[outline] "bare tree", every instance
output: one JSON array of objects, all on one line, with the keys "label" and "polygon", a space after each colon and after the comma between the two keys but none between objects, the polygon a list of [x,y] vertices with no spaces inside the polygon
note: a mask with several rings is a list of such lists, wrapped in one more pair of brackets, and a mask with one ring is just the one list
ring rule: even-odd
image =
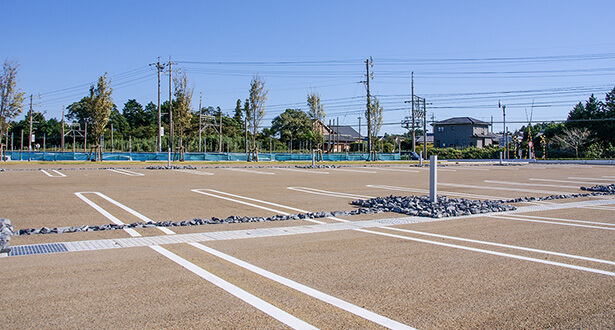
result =
[{"label": "bare tree", "polygon": [[99,78],[96,85],[91,85],[90,90],[90,94],[88,100],[88,104],[87,111],[91,121],[90,125],[96,143],[95,146],[95,161],[102,161],[102,147],[100,144],[101,138],[104,133],[105,128],[108,122],[111,111],[114,105],[111,96],[112,92],[112,88],[110,87],[111,79],[107,80],[107,72]]},{"label": "bare tree", "polygon": [[321,97],[319,93],[314,92],[310,92],[307,96],[307,103],[309,110],[309,114],[312,120],[319,120],[324,122],[325,118],[325,114],[323,105],[321,103]]},{"label": "bare tree", "polygon": [[252,145],[248,159],[250,161],[258,161],[258,151],[256,145],[256,136],[258,128],[265,115],[265,103],[267,99],[267,94],[268,92],[265,88],[265,82],[259,75],[255,75],[252,80],[250,86],[249,107],[246,112],[246,119],[248,123],[248,126],[252,133]]},{"label": "bare tree", "polygon": [[175,93],[174,91],[175,99],[172,110],[173,114],[174,125],[179,139],[179,145],[180,161],[184,161],[183,137],[187,128],[189,127],[192,118],[191,103],[194,88],[188,86],[188,80],[186,74],[182,73],[179,77],[174,78]]},{"label": "bare tree", "polygon": [[591,132],[586,128],[577,128],[567,129],[567,128],[563,130],[563,134],[555,136],[552,141],[557,143],[561,145],[562,147],[571,149],[575,151],[576,157],[578,160],[579,156],[579,151],[582,147],[584,145],[590,141],[589,137]]},{"label": "bare tree", "polygon": [[[367,126],[371,128],[371,133],[372,139],[377,136],[382,126],[383,122],[383,108],[380,104],[378,99],[374,96],[371,100],[371,103],[368,110],[366,111],[366,118],[371,118],[371,123]],[[370,111],[370,116],[367,115],[367,111]]]},{"label": "bare tree", "polygon": [[24,93],[17,88],[17,76],[19,65],[17,62],[5,60],[2,73],[0,73],[0,160],[4,159],[3,151],[4,149],[3,144],[4,140],[3,135],[8,132],[9,121],[21,113],[23,108]]}]

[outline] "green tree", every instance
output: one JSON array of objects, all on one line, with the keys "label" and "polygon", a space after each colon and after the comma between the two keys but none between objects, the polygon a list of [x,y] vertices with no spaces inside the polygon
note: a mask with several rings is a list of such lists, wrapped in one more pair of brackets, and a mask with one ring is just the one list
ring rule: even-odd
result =
[{"label": "green tree", "polygon": [[315,137],[312,131],[312,127],[311,120],[308,114],[299,109],[286,109],[283,113],[277,116],[273,119],[271,128],[270,130],[272,134],[280,134],[280,141],[286,143],[291,140],[295,141],[300,140],[315,140]]},{"label": "green tree", "polygon": [[21,113],[23,108],[24,93],[17,86],[17,77],[19,64],[16,62],[5,60],[3,67],[2,73],[0,73],[0,150],[2,150],[1,146],[4,141],[3,134],[7,132],[9,121]]},{"label": "green tree", "polygon": [[267,99],[267,94],[268,92],[265,88],[265,82],[259,75],[255,75],[252,80],[250,86],[249,107],[247,108],[246,115],[248,126],[252,134],[252,151],[251,149],[252,156],[248,158],[254,161],[258,161],[258,157],[256,143],[256,135],[260,124],[265,115],[265,103]]},{"label": "green tree", "polygon": [[243,110],[242,108],[241,99],[237,99],[236,106],[234,110],[234,114],[233,118],[235,122],[235,126],[242,127],[243,125],[243,118],[242,114]]},{"label": "green tree", "polygon": [[325,118],[325,114],[323,105],[321,103],[321,97],[319,93],[314,92],[310,92],[307,97],[307,103],[309,111],[309,115],[311,119],[315,120],[319,120],[324,123]]},{"label": "green tree", "polygon": [[[183,138],[190,125],[192,116],[191,106],[191,102],[193,94],[193,88],[188,87],[188,82],[187,75],[184,73],[174,79],[175,95],[175,100],[172,106],[174,127],[179,138],[179,145],[183,147]],[[183,153],[180,159],[183,159]]]}]

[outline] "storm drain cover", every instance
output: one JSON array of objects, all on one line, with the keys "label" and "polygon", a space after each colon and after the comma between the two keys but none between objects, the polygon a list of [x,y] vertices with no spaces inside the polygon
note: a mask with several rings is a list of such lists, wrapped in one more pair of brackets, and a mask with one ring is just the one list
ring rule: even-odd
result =
[{"label": "storm drain cover", "polygon": [[63,243],[51,243],[47,244],[29,245],[20,246],[16,246],[12,247],[10,253],[9,251],[9,256],[34,255],[35,254],[46,254],[51,253],[66,252],[68,251],[66,247]]}]

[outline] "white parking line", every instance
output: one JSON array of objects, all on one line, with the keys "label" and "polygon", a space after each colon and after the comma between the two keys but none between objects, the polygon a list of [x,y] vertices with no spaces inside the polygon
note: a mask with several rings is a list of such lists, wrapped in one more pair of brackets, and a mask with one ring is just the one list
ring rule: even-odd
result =
[{"label": "white parking line", "polygon": [[381,227],[390,230],[392,230],[414,234],[434,237],[460,241],[479,244],[494,246],[525,251],[545,254],[569,258],[606,264],[615,265],[614,261],[605,260],[569,254],[537,249],[518,246],[484,241],[463,238],[450,236],[417,231],[398,228],[392,227]]},{"label": "white parking line", "polygon": [[535,219],[551,220],[578,223],[587,224],[602,225],[611,226],[615,226],[615,224],[611,223],[595,222],[592,221],[576,220],[560,218],[549,217],[535,216],[527,215],[516,213],[510,213],[506,215],[508,216],[519,217]]},{"label": "white parking line", "polygon": [[302,320],[284,311],[261,299],[209,272],[198,266],[160,246],[149,246],[155,251],[204,279],[263,312],[294,329],[317,329],[317,328]]},{"label": "white parking line", "polygon": [[351,194],[336,192],[329,191],[306,187],[287,187],[287,189],[303,192],[308,193],[333,197],[347,198],[354,199],[370,199],[376,197]]},{"label": "white parking line", "polygon": [[[593,268],[579,266],[563,263],[527,257],[511,254],[498,252],[489,250],[479,249],[463,246],[434,241],[427,240],[385,233],[381,232],[355,228],[352,230],[363,232],[379,235],[393,237],[425,243],[461,249],[495,255],[511,258],[557,266],[607,275],[611,276],[615,276],[615,273]],[[545,221],[521,219],[503,217],[504,219],[513,220],[537,222],[544,222],[554,224],[568,225],[575,226],[596,228],[612,230],[615,230],[615,228],[607,228],[560,223],[556,223]],[[278,204],[279,206],[290,209],[294,208],[283,206]],[[228,195],[244,198],[245,197],[229,194]],[[236,202],[245,204],[245,202],[234,200]],[[488,216],[498,218],[498,216],[485,215]],[[256,207],[263,208],[262,206],[252,205]],[[347,220],[338,219],[346,222]],[[259,202],[268,203],[264,201]],[[384,228],[379,226],[378,228]]]},{"label": "white parking line", "polygon": [[290,171],[307,173],[316,174],[329,174],[329,172],[316,170],[297,169],[291,168],[272,168],[276,170],[281,170]]},{"label": "white parking line", "polygon": [[484,180],[485,183],[491,183],[498,184],[511,185],[532,186],[541,187],[545,187],[566,188],[575,189],[579,190],[581,186],[570,186],[558,185],[540,184],[524,183],[516,182],[502,181]]},{"label": "white parking line", "polygon": [[[118,202],[99,192],[76,192],[75,195],[76,195],[98,211],[113,222],[117,224],[125,224],[120,220],[109,213],[93,202],[86,198],[83,194],[95,194],[104,199],[126,211],[140,219],[145,222],[154,222],[154,221],[140,213]],[[166,234],[174,234],[176,233],[165,227],[159,227],[155,227]],[[132,229],[128,228],[129,229],[125,229],[128,233],[129,230],[133,231],[138,234],[130,236],[142,236]]]},{"label": "white parking line", "polygon": [[614,179],[610,178],[596,178],[578,177],[568,177],[568,179],[577,180],[581,180],[598,181],[606,181],[611,182],[615,181]]},{"label": "white parking line", "polygon": [[480,168],[464,167],[456,167],[456,169],[466,170],[483,171],[489,171],[489,169],[485,168]]},{"label": "white parking line", "polygon": [[[261,201],[249,198],[226,193],[210,189],[192,189],[191,191],[208,196],[226,200],[246,205],[254,207],[273,212],[277,214],[288,215],[289,213],[279,210],[270,208],[247,202],[238,200],[231,198],[218,195],[206,192],[207,191],[215,192],[216,193],[228,195],[245,199],[259,202],[270,205],[277,206],[284,208],[291,209],[278,204]],[[311,219],[304,219],[304,220],[320,224],[324,224],[326,223],[317,220]],[[303,213],[307,213],[307,211],[299,210],[298,211]]]},{"label": "white parking line", "polygon": [[175,169],[174,171],[187,173],[191,174],[202,175],[215,175],[212,173],[195,170],[187,169]]},{"label": "white parking line", "polygon": [[123,169],[107,169],[110,171],[121,174],[129,176],[144,176],[145,174],[140,173],[127,170]]},{"label": "white parking line", "polygon": [[233,171],[240,172],[257,174],[268,175],[274,175],[276,174],[272,172],[260,171],[252,170],[237,168],[224,168],[222,169]]},{"label": "white parking line", "polygon": [[[497,199],[503,199],[505,200],[509,198],[476,194],[472,194],[453,192],[439,190],[440,195],[446,195],[463,197],[467,198],[482,199],[490,199],[488,200]],[[366,187],[381,189],[400,191],[412,192],[421,193],[427,193],[430,191],[426,189],[409,188],[405,187],[401,187],[382,185],[366,185]]]},{"label": "white parking line", "polygon": [[418,173],[421,171],[415,170],[406,169],[396,168],[386,168],[376,167],[372,167],[373,170],[381,170],[388,171],[405,172],[414,173]]},{"label": "white parking line", "polygon": [[362,173],[367,173],[374,174],[379,173],[375,171],[361,170],[349,169],[335,168],[330,170],[339,171],[351,172]]},{"label": "white parking line", "polygon": [[460,184],[446,183],[438,182],[438,186],[446,186],[464,188],[478,189],[495,190],[512,191],[516,191],[528,193],[553,194],[566,194],[568,193],[553,191],[535,190],[523,189],[504,187],[484,186],[480,186]]},{"label": "white parking line", "polygon": [[542,181],[549,182],[568,183],[572,183],[581,185],[600,184],[602,183],[595,182],[577,181],[563,180],[549,179],[533,178],[529,178],[530,181]]},{"label": "white parking line", "polygon": [[312,297],[334,306],[387,328],[394,329],[413,329],[413,328],[378,314],[322,292],[266,270],[211,248],[199,243],[188,243],[196,248],[225,260],[236,265],[259,275]]},{"label": "white parking line", "polygon": [[[79,193],[81,192],[76,192],[75,195],[81,199],[96,210],[97,211],[110,220],[114,223],[120,225],[124,224],[123,222],[105,210],[94,203],[84,196],[82,194],[87,192]],[[124,228],[123,230],[127,232],[130,236],[136,237],[137,236],[141,236],[141,234],[140,234],[133,229],[129,228]]]},{"label": "white parking line", "polygon": [[49,170],[56,173],[57,175],[52,174],[48,172],[45,170],[41,169],[41,171],[45,174],[50,177],[66,177],[66,175],[62,173],[57,170]]},{"label": "white parking line", "polygon": [[615,276],[615,272],[611,272],[592,268],[579,266],[563,263],[540,259],[522,256],[513,254],[498,252],[490,250],[481,249],[435,241],[428,240],[386,233],[363,229],[354,229],[357,231],[368,233],[381,235],[424,243],[448,247],[493,255],[510,258],[557,266],[572,269],[585,271],[600,274],[611,276]]},{"label": "white parking line", "polygon": [[598,226],[584,225],[571,223],[567,223],[552,221],[534,220],[517,217],[512,216],[508,216],[494,215],[486,214],[485,216],[493,218],[505,219],[506,220],[521,221],[541,223],[551,224],[555,225],[570,226],[587,228],[596,229],[611,230],[615,230],[615,228],[604,227]]}]

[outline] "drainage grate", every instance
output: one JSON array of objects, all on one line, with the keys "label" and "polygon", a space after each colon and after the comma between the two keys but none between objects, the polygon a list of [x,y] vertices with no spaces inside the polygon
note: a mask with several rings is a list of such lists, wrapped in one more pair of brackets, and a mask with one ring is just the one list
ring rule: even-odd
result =
[{"label": "drainage grate", "polygon": [[51,253],[66,252],[68,251],[66,247],[63,243],[52,243],[48,244],[28,245],[18,246],[12,247],[9,256],[33,255],[36,254],[46,254]]}]

